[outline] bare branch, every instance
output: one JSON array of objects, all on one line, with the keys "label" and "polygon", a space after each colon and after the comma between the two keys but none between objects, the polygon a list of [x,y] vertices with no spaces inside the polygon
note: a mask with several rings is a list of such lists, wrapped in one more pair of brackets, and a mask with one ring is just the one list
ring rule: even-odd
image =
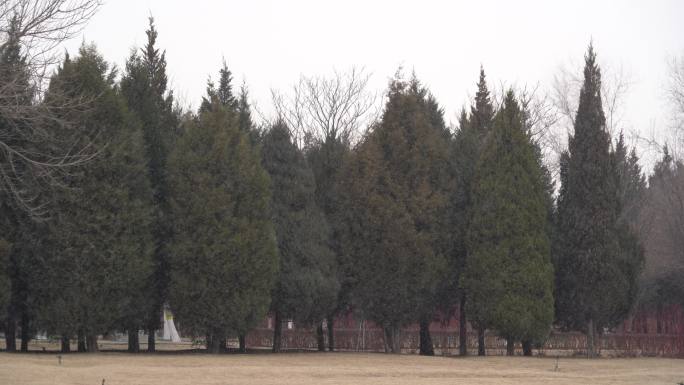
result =
[{"label": "bare branch", "polygon": [[371,75],[366,73],[363,68],[353,67],[349,70],[342,72],[335,70],[332,77],[315,76],[311,77],[302,76],[297,84],[293,86],[291,94],[285,95],[276,90],[272,90],[272,99],[277,117],[287,124],[296,143],[301,147],[317,141],[340,140],[350,143],[358,139],[361,129],[376,119],[380,110],[378,105],[379,99],[378,94],[368,91],[368,83]]},{"label": "bare branch", "polygon": [[47,75],[57,60],[56,48],[63,42],[81,31],[85,23],[100,7],[100,0],[0,0],[0,55],[8,61],[0,71],[0,194],[36,219],[46,215],[46,199],[38,199],[48,190],[61,186],[68,169],[87,162],[98,154],[88,139],[72,137],[71,132],[78,115],[86,112],[93,98],[74,99],[55,94],[44,101],[44,86],[47,82]]}]

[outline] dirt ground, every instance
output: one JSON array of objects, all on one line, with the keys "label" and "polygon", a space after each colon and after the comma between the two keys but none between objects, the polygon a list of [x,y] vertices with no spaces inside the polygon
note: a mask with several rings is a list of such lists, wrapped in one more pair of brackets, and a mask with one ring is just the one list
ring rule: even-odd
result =
[{"label": "dirt ground", "polygon": [[0,353],[0,384],[101,385],[202,384],[358,384],[521,384],[666,384],[675,385],[684,381],[684,360],[652,358],[586,360],[579,358],[559,359],[557,371],[555,358],[495,357],[479,357],[456,358],[354,353],[335,353],[235,354],[213,355],[198,353],[135,355],[121,353],[69,354],[62,356],[62,364],[58,364],[58,354],[29,353],[25,354]]}]

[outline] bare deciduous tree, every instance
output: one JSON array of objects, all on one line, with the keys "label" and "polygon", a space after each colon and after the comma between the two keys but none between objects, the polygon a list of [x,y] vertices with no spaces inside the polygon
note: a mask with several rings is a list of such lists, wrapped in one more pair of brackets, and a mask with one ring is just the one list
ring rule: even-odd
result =
[{"label": "bare deciduous tree", "polygon": [[666,140],[675,159],[681,160],[684,156],[684,54],[680,58],[674,57],[669,62],[669,76],[666,91],[666,98],[670,105],[672,114],[669,129],[666,136]]},{"label": "bare deciduous tree", "polygon": [[664,90],[664,101],[669,105],[670,111],[670,115],[665,120],[664,126],[658,128],[654,122],[650,128],[650,132],[643,132],[634,134],[643,153],[647,152],[654,156],[664,156],[663,150],[667,148],[670,156],[675,160],[680,161],[684,160],[684,54],[680,57],[672,57],[667,61],[668,69],[668,78]]},{"label": "bare deciduous tree", "polygon": [[316,76],[308,77],[303,75],[298,83],[294,85],[291,94],[286,95],[276,90],[272,90],[272,97],[276,113],[276,118],[284,120],[292,132],[292,136],[301,148],[312,141],[323,141],[331,139],[340,139],[346,141],[353,141],[360,133],[362,127],[375,120],[379,111],[378,102],[378,94],[368,89],[368,83],[371,75],[362,68],[353,67],[349,70],[342,72],[335,70],[332,77]]},{"label": "bare deciduous tree", "polygon": [[58,185],[61,177],[69,167],[83,163],[96,155],[89,143],[83,143],[80,138],[69,138],[68,132],[72,123],[68,117],[88,108],[88,100],[76,100],[55,95],[48,99],[43,98],[47,74],[58,59],[56,51],[61,43],[77,34],[100,6],[100,0],[0,0],[0,55],[10,55],[9,50],[15,49],[20,68],[3,68],[0,83],[0,192],[5,193],[5,198],[11,201],[34,217],[41,217],[46,213],[44,204],[36,199],[47,188]]}]

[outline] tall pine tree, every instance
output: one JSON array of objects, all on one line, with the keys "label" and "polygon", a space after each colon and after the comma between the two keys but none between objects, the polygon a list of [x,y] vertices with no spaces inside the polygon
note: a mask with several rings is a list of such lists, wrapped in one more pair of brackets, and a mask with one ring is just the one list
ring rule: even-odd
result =
[{"label": "tall pine tree", "polygon": [[[30,124],[33,116],[20,117],[0,115],[0,136],[4,145],[0,151],[0,173],[3,179],[0,183],[0,239],[5,239],[7,248],[2,271],[7,274],[10,283],[9,300],[7,306],[1,311],[4,315],[2,320],[6,341],[6,351],[16,351],[17,322],[21,323],[22,348],[28,349],[29,325],[35,310],[31,300],[35,297],[30,274],[34,270],[33,259],[28,251],[29,247],[39,239],[32,230],[36,224],[30,214],[32,208],[27,206],[27,202],[32,206],[40,208],[45,206],[45,200],[33,192],[38,186],[41,174],[24,162],[15,162],[15,159],[28,155],[45,153],[44,141],[33,137]],[[0,89],[10,97],[1,99],[5,108],[20,110],[20,106],[35,106],[38,101],[35,97],[37,93],[30,80],[31,75],[17,30],[19,23],[15,18],[6,32],[6,40],[0,47]],[[8,149],[24,149],[19,153],[14,153]]]},{"label": "tall pine tree", "polygon": [[469,226],[466,239],[466,246],[469,252],[462,284],[467,294],[467,312],[483,326],[494,329],[508,340],[508,354],[512,356],[515,341],[542,341],[548,331],[553,320],[553,270],[551,265],[548,214],[548,191],[544,172],[536,149],[524,127],[522,113],[513,92],[508,91],[501,110],[496,114],[492,130],[477,164],[472,184]]},{"label": "tall pine tree", "polygon": [[[452,207],[450,227],[454,229],[454,249],[451,256],[452,273],[455,279],[463,272],[469,252],[465,241],[466,237],[466,232],[470,225],[469,221],[472,202],[471,194],[476,165],[482,153],[485,141],[490,133],[494,116],[494,109],[487,85],[485,71],[481,66],[476,95],[469,115],[463,109],[459,121],[459,129],[456,133],[453,143],[452,152],[452,161],[456,176],[455,187],[452,191],[451,202]],[[467,331],[466,302],[467,294],[460,284],[459,303],[459,355],[467,355]],[[478,331],[478,355],[485,355],[484,325],[482,321],[470,316],[470,320]]]},{"label": "tall pine tree", "polygon": [[175,218],[173,241],[170,248],[171,283],[170,288],[170,303],[179,322],[184,329],[199,337],[206,337],[208,350],[220,353],[225,347],[226,337],[233,335],[245,335],[267,312],[278,267],[276,239],[271,220],[271,196],[269,175],[262,167],[259,151],[249,141],[247,135],[239,130],[237,116],[233,110],[222,105],[218,98],[212,97],[212,107],[188,122],[169,159],[172,210]]},{"label": "tall pine tree", "polygon": [[441,126],[435,123],[436,113],[428,105],[428,93],[415,78],[409,82],[395,78],[390,84],[389,94],[382,119],[371,131],[360,145],[354,157],[345,167],[344,180],[347,185],[344,202],[344,241],[345,253],[350,260],[350,276],[354,277],[354,300],[365,316],[382,326],[385,331],[386,351],[400,352],[400,328],[411,322],[430,319],[438,289],[444,278],[447,264],[442,239],[447,203],[443,182],[448,168],[448,144]]},{"label": "tall pine tree", "polygon": [[339,288],[335,268],[335,259],[329,247],[329,229],[325,216],[318,206],[315,197],[316,186],[312,172],[301,150],[292,142],[288,127],[282,122],[278,122],[264,135],[262,152],[264,168],[270,173],[273,186],[273,202],[272,207],[280,260],[279,275],[273,293],[271,308],[276,317],[273,348],[276,352],[280,350],[282,321],[289,318],[307,324],[319,324],[336,306],[337,293]]},{"label": "tall pine tree", "polygon": [[[147,316],[145,328],[148,333],[148,351],[155,351],[155,332],[160,326],[163,306],[166,301],[169,269],[166,246],[170,241],[172,219],[168,203],[169,187],[167,181],[167,156],[173,144],[178,124],[173,108],[173,93],[167,89],[167,81],[165,53],[156,48],[157,32],[154,25],[154,20],[150,17],[149,28],[146,32],[148,40],[146,46],[139,51],[133,51],[126,64],[126,70],[120,86],[129,108],[137,117],[142,125],[148,168],[148,174],[154,192],[155,220],[153,233],[155,241],[155,274],[149,282],[148,296],[153,299]],[[138,351],[137,331],[130,330],[129,335],[129,351]]]},{"label": "tall pine tree", "polygon": [[97,350],[97,335],[114,330],[137,330],[143,326],[144,316],[149,307],[144,284],[153,274],[152,205],[152,190],[147,177],[142,132],[138,123],[127,110],[125,102],[116,89],[114,82],[115,73],[97,52],[94,46],[83,45],[76,60],[67,58],[51,81],[45,99],[62,98],[73,101],[90,100],[88,110],[64,118],[77,123],[78,132],[72,132],[75,138],[96,148],[99,155],[85,166],[73,172],[66,182],[69,188],[56,193],[58,209],[52,220],[46,224],[47,236],[35,253],[41,253],[45,265],[34,273],[34,278],[41,286],[40,324],[51,333],[69,338],[78,335],[81,351],[87,341],[87,351]]},{"label": "tall pine tree", "polygon": [[[337,295],[336,305],[326,317],[328,336],[328,348],[331,352],[335,349],[334,336],[334,319],[339,315],[349,310],[351,303],[351,290],[353,278],[348,272],[349,270],[343,253],[341,234],[343,228],[342,219],[342,198],[344,186],[341,180],[343,165],[349,157],[351,152],[349,141],[338,135],[325,137],[310,144],[306,150],[306,157],[311,167],[316,185],[315,192],[316,203],[325,216],[330,227],[329,248],[334,254],[338,281],[340,285]],[[318,328],[319,350],[325,350],[322,323]]]},{"label": "tall pine tree", "polygon": [[605,328],[614,326],[625,317],[625,310],[631,307],[631,292],[639,265],[634,238],[630,235],[627,227],[620,224],[622,203],[620,197],[620,181],[615,160],[610,150],[611,140],[605,126],[605,119],[601,102],[601,75],[594,50],[591,44],[585,57],[584,79],[574,126],[574,134],[569,139],[569,149],[561,158],[561,187],[557,203],[557,222],[555,256],[556,274],[556,320],[566,328],[587,332],[588,356],[596,356],[597,334]]}]

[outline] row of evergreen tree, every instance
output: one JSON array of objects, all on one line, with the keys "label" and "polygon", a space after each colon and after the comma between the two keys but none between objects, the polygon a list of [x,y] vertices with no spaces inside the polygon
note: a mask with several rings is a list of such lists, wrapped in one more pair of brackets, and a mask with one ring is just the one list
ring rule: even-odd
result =
[{"label": "row of evergreen tree", "polygon": [[[204,340],[212,352],[224,350],[227,338],[238,336],[243,350],[245,334],[269,313],[275,316],[274,350],[279,351],[282,321],[288,319],[318,327],[319,349],[325,350],[322,323],[327,319],[329,350],[334,348],[332,319],[350,310],[384,327],[387,351],[399,352],[401,327],[419,322],[421,354],[433,354],[428,325],[436,318],[458,313],[479,331],[480,353],[484,355],[484,330],[492,330],[509,340],[509,354],[516,342],[522,342],[526,355],[547,336],[552,325],[588,332],[592,354],[594,336],[622,321],[633,306],[644,255],[628,212],[636,191],[646,186],[634,151],[628,151],[622,138],[613,142],[606,132],[600,94],[600,71],[591,45],[586,55],[584,80],[573,133],[561,161],[560,191],[554,200],[553,182],[531,132],[529,114],[511,89],[494,105],[482,70],[473,106],[461,114],[457,131],[446,126],[440,105],[416,78],[391,80],[382,115],[355,146],[343,135],[330,135],[298,147],[283,120],[259,128],[252,120],[245,86],[236,94],[226,63],[219,71],[218,85],[210,81],[198,112],[186,112],[174,107],[173,93],[167,88],[166,58],[156,45],[157,33],[151,19],[146,47],[131,54],[121,78],[92,45],[83,45],[76,58],[67,56],[50,81],[43,98],[65,98],[64,104],[82,106],[65,110],[63,119],[78,122],[76,131],[65,132],[67,146],[95,148],[97,155],[91,162],[65,173],[61,188],[45,194],[52,207],[50,219],[37,222],[2,196],[0,255],[5,268],[0,275],[0,311],[9,350],[16,350],[14,336],[20,330],[22,351],[37,329],[62,338],[64,351],[75,337],[81,350],[97,350],[97,336],[115,331],[128,332],[130,352],[139,351],[138,331],[149,331],[148,350],[155,351],[154,331],[159,329],[163,306],[170,306],[182,330]],[[0,50],[0,72],[25,70],[20,41]],[[465,355],[465,328],[461,328],[461,352]],[[30,88],[26,97],[40,104]],[[15,123],[0,117],[0,125]]]}]

